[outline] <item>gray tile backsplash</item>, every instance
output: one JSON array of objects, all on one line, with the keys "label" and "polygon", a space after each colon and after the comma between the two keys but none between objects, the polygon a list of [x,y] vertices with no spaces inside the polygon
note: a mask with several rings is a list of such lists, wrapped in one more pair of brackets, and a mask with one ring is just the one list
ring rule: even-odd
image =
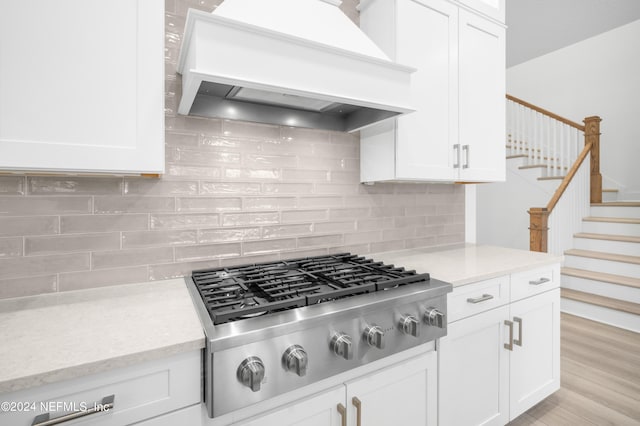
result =
[{"label": "gray tile backsplash", "polygon": [[[368,186],[359,184],[359,135],[233,121],[179,116],[174,112],[181,92],[180,77],[175,71],[187,8],[212,11],[222,0],[166,0],[165,68],[166,72],[166,174],[159,179],[128,177],[29,176],[12,175],[0,176],[0,298],[14,297],[185,276],[195,269],[351,251],[364,255],[380,251],[464,242],[464,188],[460,185],[414,184],[379,184]],[[345,0],[341,7],[352,20],[358,21],[357,0]]]}]

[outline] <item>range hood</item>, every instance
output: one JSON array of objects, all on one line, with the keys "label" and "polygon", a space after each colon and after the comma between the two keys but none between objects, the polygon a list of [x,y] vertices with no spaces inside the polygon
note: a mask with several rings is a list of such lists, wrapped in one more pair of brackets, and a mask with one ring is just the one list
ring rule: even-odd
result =
[{"label": "range hood", "polygon": [[415,69],[392,62],[338,7],[342,1],[330,0],[226,0],[211,13],[189,9],[178,64],[178,72],[182,74],[182,96],[178,110],[179,114],[242,120],[298,127],[304,127],[351,132],[413,110],[410,103],[410,88],[411,74]]}]

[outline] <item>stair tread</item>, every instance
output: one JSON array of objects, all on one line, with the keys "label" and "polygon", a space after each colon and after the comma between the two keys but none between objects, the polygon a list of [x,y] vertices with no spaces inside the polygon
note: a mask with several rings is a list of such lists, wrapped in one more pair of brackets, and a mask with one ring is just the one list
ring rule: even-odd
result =
[{"label": "stair tread", "polygon": [[636,201],[611,201],[613,202],[592,203],[591,202],[591,206],[610,206],[629,207],[640,207],[640,202]]},{"label": "stair tread", "polygon": [[602,192],[619,192],[619,190],[617,189],[602,189]]},{"label": "stair tread", "polygon": [[596,251],[577,249],[569,249],[564,252],[565,255],[570,255],[590,258],[604,260],[621,262],[635,264],[640,264],[640,256],[633,256],[602,252]]},{"label": "stair tread", "polygon": [[575,268],[563,267],[561,270],[561,274],[575,277],[588,279],[596,281],[601,281],[640,289],[640,279],[631,277],[613,274],[598,272]]},{"label": "stair tread", "polygon": [[638,315],[640,315],[640,304],[606,297],[570,289],[562,288],[561,291],[561,297],[607,308]]},{"label": "stair tread", "polygon": [[566,177],[564,176],[547,176],[545,177],[539,177],[536,179],[541,180],[562,180]]},{"label": "stair tread", "polygon": [[547,166],[543,164],[536,164],[534,165],[529,165],[519,166],[519,169],[523,169],[538,168],[546,168]]},{"label": "stair tread", "polygon": [[625,235],[606,234],[592,233],[577,233],[573,235],[576,238],[586,238],[604,240],[618,241],[623,242],[627,242],[640,243],[640,237],[637,237]]},{"label": "stair tread", "polygon": [[640,218],[630,218],[608,217],[601,217],[589,216],[584,218],[583,217],[583,221],[596,222],[606,222],[615,223],[636,224],[640,224]]},{"label": "stair tread", "polygon": [[[520,169],[545,168],[549,167],[545,164],[535,164],[533,165],[525,165],[517,167]],[[564,166],[550,166],[550,168],[561,169],[568,169],[568,167]]]}]

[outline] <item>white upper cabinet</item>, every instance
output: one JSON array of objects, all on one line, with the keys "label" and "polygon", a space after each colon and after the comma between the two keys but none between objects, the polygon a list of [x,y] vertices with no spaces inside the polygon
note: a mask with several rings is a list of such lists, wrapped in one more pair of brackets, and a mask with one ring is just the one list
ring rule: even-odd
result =
[{"label": "white upper cabinet", "polygon": [[461,3],[477,11],[503,23],[505,22],[505,0],[460,0],[460,4]]},{"label": "white upper cabinet", "polygon": [[0,19],[0,170],[109,173],[163,173],[164,167],[164,3],[156,0],[62,0],[53,2],[48,0],[4,2]]},{"label": "white upper cabinet", "polygon": [[506,170],[505,135],[506,124],[505,119],[506,68],[505,61],[505,28],[464,10],[460,10],[459,19],[459,101],[458,105],[459,121],[459,141],[461,153],[460,181],[504,181]]},{"label": "white upper cabinet", "polygon": [[412,76],[412,103],[417,112],[361,130],[361,182],[383,181],[491,181],[504,180],[505,172],[504,134],[505,50],[504,27],[460,8],[458,4],[444,0],[371,0],[362,2],[361,27],[393,60],[418,68]]}]

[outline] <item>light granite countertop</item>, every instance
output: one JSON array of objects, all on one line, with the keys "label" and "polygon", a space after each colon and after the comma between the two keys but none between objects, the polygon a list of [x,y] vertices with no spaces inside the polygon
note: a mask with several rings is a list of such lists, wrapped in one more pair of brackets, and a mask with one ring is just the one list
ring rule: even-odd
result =
[{"label": "light granite countertop", "polygon": [[203,348],[205,343],[202,327],[183,279],[177,279],[137,284],[116,286],[11,299],[0,300],[0,393],[10,392],[126,366],[179,353]]},{"label": "light granite countertop", "polygon": [[[130,365],[204,347],[205,341],[202,327],[183,279],[170,280],[0,300],[0,393],[10,392]],[[422,272],[429,272],[433,278],[451,283],[454,287],[506,274],[559,262],[563,257],[506,248],[468,244],[464,245],[424,249],[415,249],[373,254],[366,257]]]},{"label": "light granite countertop", "polygon": [[413,249],[372,254],[366,256],[376,260],[415,270],[419,273],[430,273],[430,277],[450,283],[455,287],[516,272],[560,262],[564,257],[549,254],[492,246],[466,244],[456,246],[421,249]]}]

